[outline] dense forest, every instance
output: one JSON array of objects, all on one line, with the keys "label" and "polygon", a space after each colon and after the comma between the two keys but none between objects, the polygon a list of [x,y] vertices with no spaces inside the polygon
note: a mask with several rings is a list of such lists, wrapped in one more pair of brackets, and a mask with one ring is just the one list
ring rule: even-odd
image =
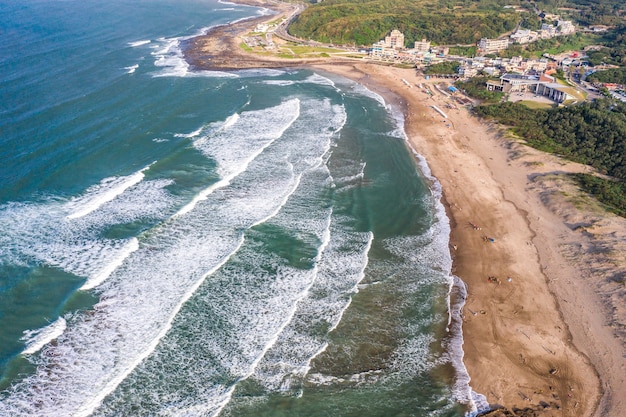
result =
[{"label": "dense forest", "polygon": [[538,9],[554,13],[561,14],[565,11],[569,11],[569,16],[579,24],[584,26],[593,25],[616,25],[622,22],[620,15],[626,7],[624,0],[535,0],[534,2]]},{"label": "dense forest", "polygon": [[624,22],[620,15],[626,8],[623,0],[538,0],[534,1],[512,0],[324,0],[320,2],[309,0],[312,4],[290,25],[289,32],[298,37],[339,44],[369,45],[383,38],[393,29],[400,29],[405,35],[406,46],[411,47],[415,41],[425,38],[436,44],[457,45],[473,45],[482,37],[495,38],[515,29],[518,24],[523,28],[538,29],[544,21],[537,16],[540,11],[558,12],[563,18],[571,18],[581,25],[602,24],[614,25]]},{"label": "dense forest", "polygon": [[500,3],[486,0],[441,2],[434,0],[325,0],[306,9],[290,26],[289,31],[294,35],[302,38],[341,44],[369,45],[382,39],[394,28],[404,32],[406,46],[412,46],[414,42],[425,38],[437,44],[473,44],[482,37],[494,38],[515,28],[519,20],[518,14],[511,9],[504,9]]},{"label": "dense forest", "polygon": [[611,83],[626,84],[626,68],[616,68],[608,70],[600,71],[589,75],[586,79],[591,82]]},{"label": "dense forest", "polygon": [[493,119],[512,128],[514,132],[527,141],[532,146],[550,152],[556,153],[573,160],[593,166],[601,172],[614,177],[616,181],[593,177],[586,175],[579,175],[575,178],[584,190],[591,193],[617,213],[626,216],[626,104],[608,99],[604,99],[572,106],[546,110],[530,109],[523,105],[509,102],[501,104],[476,107],[475,111],[481,116]]}]

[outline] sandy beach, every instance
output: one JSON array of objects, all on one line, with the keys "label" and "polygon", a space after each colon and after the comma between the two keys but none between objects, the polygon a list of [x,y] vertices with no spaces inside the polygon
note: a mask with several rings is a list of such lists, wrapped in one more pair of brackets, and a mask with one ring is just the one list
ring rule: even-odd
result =
[{"label": "sandy beach", "polygon": [[[405,114],[405,129],[411,147],[425,158],[443,189],[444,201],[451,223],[450,249],[454,262],[454,272],[468,285],[468,295],[463,313],[465,363],[471,377],[471,388],[486,396],[490,405],[507,407],[489,415],[540,416],[626,416],[626,289],[623,281],[626,274],[626,220],[606,213],[592,200],[582,194],[564,177],[565,173],[590,171],[587,167],[560,159],[528,147],[502,129],[479,120],[450,96],[435,89],[433,84],[450,84],[444,80],[425,80],[413,69],[402,69],[358,61],[340,60],[281,60],[242,53],[239,37],[257,24],[257,19],[222,28],[191,41],[186,47],[186,56],[193,67],[207,69],[301,66],[346,77],[362,84],[383,96],[392,109]],[[446,113],[445,119],[433,106]],[[434,94],[426,94],[426,85]]]}]

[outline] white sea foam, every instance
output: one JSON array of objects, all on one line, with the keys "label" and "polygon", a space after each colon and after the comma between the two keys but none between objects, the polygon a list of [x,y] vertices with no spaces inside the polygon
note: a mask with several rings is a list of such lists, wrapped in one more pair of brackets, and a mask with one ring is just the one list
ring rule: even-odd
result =
[{"label": "white sea foam", "polygon": [[[172,180],[155,180],[142,182],[130,188],[89,215],[71,220],[66,219],[67,203],[54,198],[38,203],[12,203],[0,207],[0,229],[4,231],[0,237],[0,262],[26,266],[41,265],[49,265],[88,279],[87,287],[103,281],[120,263],[136,245],[136,239],[107,239],[102,237],[102,232],[111,226],[122,223],[130,223],[139,219],[161,218],[166,208],[172,206],[174,200],[163,190]],[[90,201],[102,192],[101,187],[93,187],[91,195],[89,191],[80,198],[85,201]]]},{"label": "white sea foam", "polygon": [[123,69],[127,70],[127,74],[133,74],[139,66],[138,64],[132,66],[126,67]]},{"label": "white sea foam", "polygon": [[57,339],[66,329],[66,322],[64,318],[60,317],[57,320],[45,327],[35,330],[30,330],[24,331],[24,334],[20,340],[24,341],[26,346],[22,353],[25,355],[30,355],[35,353],[42,349],[47,344],[53,340]]},{"label": "white sea foam", "polygon": [[235,113],[227,118],[224,123],[220,128],[220,130],[225,129],[227,129],[233,126],[240,118],[239,114]]},{"label": "white sea foam", "polygon": [[174,134],[174,137],[183,138],[194,138],[200,135],[200,134],[203,130],[202,126],[201,128],[198,129],[190,133],[186,134],[180,133]]},{"label": "white sea foam", "polygon": [[[303,323],[299,311],[309,294],[308,290],[316,276],[314,271],[289,267],[278,257],[269,257],[251,243],[246,243],[238,252],[235,260],[212,276],[201,293],[194,298],[194,307],[181,311],[176,320],[187,329],[186,345],[200,344],[206,358],[210,358],[208,368],[188,369],[181,361],[184,356],[178,339],[168,338],[160,344],[158,354],[148,359],[142,367],[143,372],[171,375],[187,372],[186,381],[203,380],[191,386],[184,386],[162,379],[158,386],[152,386],[153,381],[133,378],[122,386],[123,390],[130,389],[137,384],[150,384],[150,389],[160,393],[184,391],[193,401],[181,403],[167,410],[177,409],[175,414],[214,415],[226,405],[234,392],[236,383],[252,376],[265,378],[267,352],[287,352],[292,328],[293,318],[298,314],[298,323]],[[328,101],[302,103],[301,117],[296,121],[295,136],[287,133],[285,139],[275,143],[259,158],[255,159],[245,171],[228,186],[210,195],[205,205],[199,206],[185,217],[175,218],[174,222],[197,218],[220,218],[219,223],[228,228],[233,224],[251,227],[270,224],[283,230],[298,230],[297,236],[303,239],[313,231],[319,242],[328,242],[326,209],[320,208],[321,217],[310,212],[308,216],[301,216],[302,205],[316,206],[303,201],[318,196],[309,188],[327,176],[323,155],[330,149],[330,138],[336,134],[336,127],[344,123],[343,107],[331,105]],[[298,351],[299,358],[284,372],[300,374],[308,359],[318,353],[321,346],[316,343]],[[324,120],[334,120],[334,130],[316,121],[323,108]],[[221,372],[234,376],[228,383],[220,376],[216,381],[212,375]],[[106,403],[99,415],[105,415],[118,408]],[[222,323],[218,328],[211,326],[211,337],[202,336],[210,323]],[[276,376],[273,372],[264,383]],[[237,123],[231,128],[236,129],[242,127]],[[276,269],[270,274],[265,268]],[[168,371],[171,365],[178,371]],[[320,125],[315,129],[310,129],[312,125]],[[127,407],[119,402],[117,407]],[[206,238],[207,244],[214,238]]]},{"label": "white sea foam", "polygon": [[314,73],[314,74],[306,78],[305,82],[311,83],[313,84],[330,86],[336,88],[335,82],[333,81],[329,78],[321,75],[317,73]]},{"label": "white sea foam", "polygon": [[113,177],[102,180],[100,184],[87,190],[86,195],[71,201],[67,204],[68,210],[73,212],[67,216],[68,219],[76,219],[87,215],[96,210],[104,204],[112,200],[134,185],[142,181],[146,175],[143,173],[151,167],[149,165],[129,176],[123,177]]},{"label": "white sea foam", "polygon": [[158,48],[153,51],[152,54],[155,58],[154,65],[162,69],[154,76],[162,76],[185,77],[189,72],[189,65],[185,60],[180,45],[181,38],[172,38],[160,40],[161,43]]},{"label": "white sea foam", "polygon": [[326,77],[320,75],[315,73],[302,80],[263,80],[262,83],[268,85],[285,86],[291,86],[297,84],[314,84],[319,85],[330,86],[336,89],[335,84],[332,80]]},{"label": "white sea foam", "polygon": [[102,269],[91,276],[87,280],[80,288],[82,290],[88,290],[96,287],[106,280],[114,270],[118,268],[128,256],[139,248],[139,243],[136,237],[132,237],[126,245],[123,246],[112,260]]},{"label": "white sea foam", "polygon": [[151,40],[138,40],[140,41],[129,42],[128,45],[132,47],[137,47],[151,43]]},{"label": "white sea foam", "polygon": [[251,77],[276,77],[284,75],[287,71],[275,69],[266,68],[268,69],[251,69],[241,70],[236,73],[242,78]]},{"label": "white sea foam", "polygon": [[296,82],[297,81],[289,80],[263,80],[262,83],[268,85],[286,86],[290,86],[295,84]]},{"label": "white sea foam", "polygon": [[174,320],[180,309],[195,292],[208,276],[212,274],[226,263],[234,253],[236,253],[243,243],[243,238],[241,237],[238,243],[232,251],[221,259],[213,268],[204,274],[195,282],[190,286],[170,312],[166,321],[159,331],[141,351],[123,368],[116,373],[108,381],[105,386],[99,389],[97,393],[81,406],[74,415],[78,417],[87,416],[91,415],[101,403],[103,399],[113,391],[136,367],[140,363],[154,351],[160,340],[164,337],[171,327]]},{"label": "white sea foam", "polygon": [[[311,366],[311,360],[322,353],[328,345],[325,332],[335,329],[365,273],[374,234],[348,230],[346,221],[323,204],[324,193],[318,189],[320,183],[330,187],[330,175],[325,164],[334,138],[346,119],[344,108],[325,101],[301,100],[295,120],[284,114],[280,126],[289,125],[258,156],[246,162],[266,141],[250,143],[251,132],[264,131],[264,123],[276,120],[263,110],[239,114],[239,120],[211,125],[191,137],[195,146],[220,164],[223,173],[239,173],[227,184],[209,194],[204,202],[180,217],[174,217],[141,238],[140,247],[123,258],[98,289],[103,296],[93,313],[73,319],[55,346],[47,347],[37,373],[12,389],[0,406],[0,415],[130,415],[135,399],[142,401],[146,415],[216,415],[232,401],[240,380],[251,379],[268,389],[297,393]],[[254,236],[267,230],[284,232],[304,246],[316,247],[312,269],[293,266],[281,253],[271,254]],[[106,218],[150,182],[144,180],[91,214],[67,224],[82,228]],[[397,355],[398,364],[425,345],[426,339],[402,347],[407,356]],[[121,256],[132,242],[120,240],[111,252]],[[246,155],[227,155],[227,145],[241,146]],[[361,373],[349,379],[356,384],[379,375]],[[357,177],[364,172],[364,165],[342,178]],[[294,103],[278,109],[283,113],[292,112]],[[133,390],[139,388],[151,390],[149,397]],[[406,242],[389,241],[391,250]],[[109,266],[120,257],[110,256]]]},{"label": "white sea foam", "polygon": [[350,90],[346,91],[346,93],[350,92],[350,93],[371,98],[373,99],[383,106],[387,108],[387,104],[384,99],[380,94],[374,92],[363,85],[352,81],[349,85],[351,86]]},{"label": "white sea foam", "polygon": [[[240,115],[234,115],[230,117],[214,131],[203,137],[194,141],[194,146],[207,155],[215,159],[218,165],[217,170],[220,176],[220,180],[198,193],[190,202],[179,210],[175,216],[183,215],[194,209],[198,202],[205,200],[211,193],[230,184],[232,180],[247,169],[248,165],[285,132],[299,116],[301,102],[297,99],[292,99],[275,107],[263,110],[251,112],[245,112]],[[238,126],[234,133],[230,132],[234,126]],[[252,136],[241,136],[242,131],[247,132],[243,135],[254,135]]]}]

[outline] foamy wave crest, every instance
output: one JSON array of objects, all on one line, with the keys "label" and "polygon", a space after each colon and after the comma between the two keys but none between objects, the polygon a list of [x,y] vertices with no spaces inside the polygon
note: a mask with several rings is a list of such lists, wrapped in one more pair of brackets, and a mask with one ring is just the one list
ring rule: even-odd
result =
[{"label": "foamy wave crest", "polygon": [[[161,219],[169,208],[173,207],[173,199],[165,192],[164,187],[172,183],[171,179],[142,182],[130,188],[89,215],[71,220],[66,219],[67,203],[54,199],[39,203],[11,203],[0,207],[0,229],[4,231],[0,236],[0,262],[31,267],[42,264],[57,267],[63,270],[88,279],[87,288],[91,288],[100,283],[110,274],[137,245],[136,239],[109,239],[102,237],[102,233],[112,226],[129,223],[142,219]],[[82,199],[90,201],[88,192]],[[96,187],[95,195],[102,190]]]},{"label": "foamy wave crest", "polygon": [[161,44],[155,48],[152,54],[155,58],[154,65],[161,68],[161,71],[155,74],[155,76],[164,76],[183,77],[189,74],[189,65],[185,60],[180,45],[181,38],[173,38],[169,39],[160,39]]},{"label": "foamy wave crest", "polygon": [[131,175],[124,177],[113,177],[102,180],[99,185],[92,187],[88,189],[85,196],[76,199],[68,203],[68,210],[73,212],[66,217],[69,219],[75,219],[86,215],[96,210],[104,204],[112,200],[129,188],[142,181],[146,175],[143,173],[151,167],[147,166]]},{"label": "foamy wave crest", "polygon": [[25,331],[23,336],[20,340],[24,341],[26,346],[22,353],[22,354],[27,355],[33,354],[39,351],[47,344],[53,340],[57,339],[66,329],[66,322],[64,318],[61,317],[49,325],[36,330],[29,330]]},{"label": "foamy wave crest", "polygon": [[468,408],[468,415],[474,415],[479,412],[488,411],[490,408],[485,396],[477,393],[472,390],[470,384],[471,379],[463,361],[464,353],[462,349],[463,344],[462,321],[463,323],[462,311],[467,295],[467,288],[465,283],[459,278],[454,276],[450,285],[449,298],[449,319],[448,328],[449,336],[445,342],[449,357],[456,371],[456,375],[453,387],[453,393],[455,400],[463,404],[466,404]]},{"label": "foamy wave crest", "polygon": [[243,78],[248,77],[276,77],[284,75],[287,71],[275,69],[266,68],[268,69],[250,69],[242,70],[238,71],[238,75]]},{"label": "foamy wave crest", "polygon": [[183,215],[194,209],[197,203],[204,200],[217,189],[227,186],[234,178],[246,170],[249,164],[288,129],[298,117],[300,112],[300,100],[292,99],[272,108],[250,112],[244,112],[240,115],[234,115],[228,118],[224,123],[214,126],[214,130],[207,135],[194,141],[194,146],[206,155],[214,159],[218,163],[217,171],[222,179],[201,191],[193,200],[178,211],[176,215]]},{"label": "foamy wave crest", "polygon": [[295,84],[296,82],[292,80],[265,80],[264,79],[263,84],[269,85],[286,86],[290,86]]},{"label": "foamy wave crest", "polygon": [[330,86],[336,89],[335,82],[333,81],[329,78],[316,73],[314,73],[314,74],[306,78],[305,82],[319,85],[323,85]]},{"label": "foamy wave crest", "polygon": [[388,107],[383,97],[377,93],[374,92],[363,85],[355,82],[349,82],[346,87],[339,89],[347,93],[356,94],[356,95],[368,97],[373,99],[384,107]]},{"label": "foamy wave crest", "polygon": [[80,290],[89,290],[99,285],[106,280],[113,271],[119,267],[128,256],[139,248],[139,241],[133,237],[128,241],[102,269],[95,274],[89,277],[87,281],[81,286]]},{"label": "foamy wave crest", "polygon": [[139,66],[138,64],[135,65],[123,68],[127,70],[127,74],[133,74]]},{"label": "foamy wave crest", "polygon": [[332,87],[336,89],[335,84],[332,80],[326,77],[320,75],[315,73],[300,81],[296,80],[263,80],[262,83],[267,85],[286,86],[291,86],[295,84],[301,84],[303,83],[308,84],[312,84],[328,86]]},{"label": "foamy wave crest", "polygon": [[192,132],[187,134],[181,133],[174,134],[174,137],[181,138],[194,138],[198,136],[199,136],[203,129],[202,127]]},{"label": "foamy wave crest", "polygon": [[131,47],[137,47],[151,43],[151,40],[140,40],[138,41],[130,42],[127,44]]},{"label": "foamy wave crest", "polygon": [[151,54],[154,58],[154,65],[161,69],[157,72],[153,73],[153,77],[200,77],[223,78],[238,78],[237,74],[231,72],[217,71],[190,71],[190,67],[185,59],[180,45],[182,41],[202,34],[207,29],[203,29],[197,34],[192,36],[176,38],[162,38],[158,39],[159,45],[153,45],[153,51]]}]

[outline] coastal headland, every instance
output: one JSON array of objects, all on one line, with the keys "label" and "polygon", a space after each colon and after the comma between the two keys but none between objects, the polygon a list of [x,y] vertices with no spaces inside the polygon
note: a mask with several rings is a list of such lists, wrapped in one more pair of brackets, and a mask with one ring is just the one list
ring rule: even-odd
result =
[{"label": "coastal headland", "polygon": [[[488,414],[495,416],[626,416],[626,354],[622,337],[626,322],[624,291],[612,285],[610,278],[626,272],[626,220],[606,213],[580,194],[562,174],[572,172],[586,172],[589,168],[525,146],[519,139],[510,137],[501,128],[480,121],[442,89],[433,88],[440,80],[425,80],[412,69],[397,68],[346,58],[288,59],[249,53],[240,48],[241,38],[259,23],[277,19],[274,14],[216,28],[184,45],[186,58],[193,69],[226,70],[253,68],[307,67],[316,71],[333,73],[353,80],[382,95],[393,110],[404,112],[405,130],[411,147],[426,159],[435,177],[442,185],[444,202],[451,224],[450,246],[454,271],[468,286],[468,295],[463,309],[464,357],[473,390],[484,395],[493,407],[505,407]],[[274,9],[279,16],[290,16],[296,6],[280,3],[247,0],[243,3]]]}]

